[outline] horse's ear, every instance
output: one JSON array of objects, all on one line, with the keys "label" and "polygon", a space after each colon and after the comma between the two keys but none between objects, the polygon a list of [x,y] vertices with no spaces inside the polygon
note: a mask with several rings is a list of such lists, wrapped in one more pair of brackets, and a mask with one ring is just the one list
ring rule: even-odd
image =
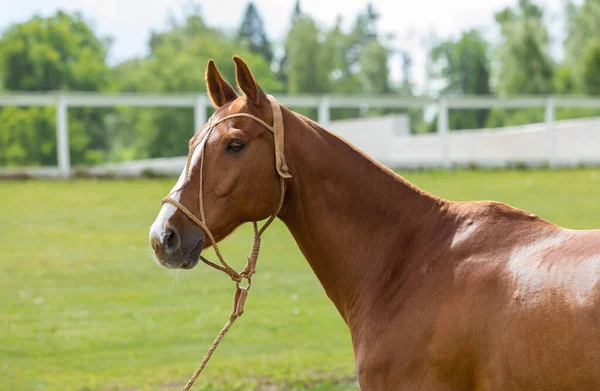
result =
[{"label": "horse's ear", "polygon": [[261,98],[266,98],[266,95],[256,81],[251,72],[248,66],[241,58],[237,56],[233,56],[233,59],[236,65],[236,77],[239,88],[241,89],[249,100],[258,105],[260,104]]},{"label": "horse's ear", "polygon": [[217,68],[212,58],[208,63],[205,76],[208,94],[216,108],[220,107],[224,105],[224,104],[237,98],[238,96],[234,88],[225,80],[223,78]]}]

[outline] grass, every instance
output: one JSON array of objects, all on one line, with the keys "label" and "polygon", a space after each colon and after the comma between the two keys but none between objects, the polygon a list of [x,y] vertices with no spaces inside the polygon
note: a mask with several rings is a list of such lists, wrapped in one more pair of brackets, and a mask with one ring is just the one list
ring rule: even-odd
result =
[{"label": "grass", "polygon": [[[0,182],[0,377],[0,390],[144,390],[181,389],[229,315],[233,286],[224,275],[201,265],[190,272],[169,272],[150,261],[146,232],[160,207],[160,200],[173,185],[174,180],[109,181],[83,180],[68,182],[34,181]],[[222,343],[198,383],[197,390],[228,389],[314,389],[331,391],[356,390],[352,351],[348,331],[283,225],[278,223],[265,234],[257,275],[244,314]],[[524,208],[556,223],[578,229],[600,227],[600,169],[583,169],[558,171],[473,171],[405,173],[409,180],[431,192],[453,200],[494,199]],[[240,230],[223,246],[226,257],[240,269],[251,242],[251,233],[247,227]]]}]

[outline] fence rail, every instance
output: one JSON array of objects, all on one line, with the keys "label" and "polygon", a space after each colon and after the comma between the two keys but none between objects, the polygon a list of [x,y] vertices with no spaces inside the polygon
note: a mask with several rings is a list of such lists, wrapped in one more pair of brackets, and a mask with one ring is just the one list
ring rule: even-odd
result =
[{"label": "fence rail", "polygon": [[[479,97],[418,97],[412,98],[389,96],[349,96],[327,95],[303,95],[299,96],[275,95],[283,105],[294,107],[308,107],[317,109],[319,123],[326,127],[330,121],[330,112],[332,108],[390,108],[401,109],[437,107],[438,113],[437,131],[440,137],[442,163],[443,167],[450,167],[448,111],[454,109],[474,109],[497,108],[515,109],[524,108],[544,108],[546,125],[552,130],[556,108],[600,108],[600,99],[589,98],[541,97],[526,97],[502,98],[485,96]],[[120,106],[143,107],[174,107],[193,108],[195,130],[200,129],[207,120],[207,112],[210,102],[205,94],[190,94],[168,95],[124,93],[117,94],[72,92],[55,92],[51,93],[14,93],[0,94],[0,106],[56,106],[56,118],[58,169],[61,176],[68,178],[71,174],[71,164],[69,154],[68,107],[109,107]],[[551,139],[549,143],[548,160],[551,166],[556,163],[556,133],[551,131]]]}]

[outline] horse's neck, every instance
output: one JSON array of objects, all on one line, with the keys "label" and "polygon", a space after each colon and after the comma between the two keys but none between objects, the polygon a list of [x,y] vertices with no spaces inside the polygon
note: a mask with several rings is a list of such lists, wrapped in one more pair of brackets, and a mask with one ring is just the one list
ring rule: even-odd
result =
[{"label": "horse's neck", "polygon": [[294,178],[289,179],[285,204],[280,216],[287,226],[328,294],[348,324],[356,314],[374,303],[382,292],[378,289],[383,285],[393,286],[413,265],[409,265],[409,258],[422,246],[426,246],[446,206],[445,202],[416,188],[390,170],[375,162],[338,137],[315,124],[286,110],[285,114],[286,132],[286,156]]}]

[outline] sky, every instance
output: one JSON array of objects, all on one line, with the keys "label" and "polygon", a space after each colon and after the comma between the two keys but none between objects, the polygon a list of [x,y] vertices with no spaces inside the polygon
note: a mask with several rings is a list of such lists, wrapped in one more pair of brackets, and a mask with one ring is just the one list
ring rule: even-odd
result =
[{"label": "sky", "polygon": [[[35,14],[50,15],[59,9],[67,11],[79,10],[92,25],[96,33],[102,36],[110,36],[115,40],[109,55],[109,63],[115,64],[133,57],[144,56],[147,52],[147,44],[151,29],[160,30],[165,26],[168,14],[181,15],[184,8],[190,4],[192,0],[0,0],[0,31],[11,23],[24,21]],[[494,13],[508,6],[514,6],[518,0],[372,0],[373,4],[381,16],[380,23],[381,32],[393,34],[395,49],[409,50],[413,57],[413,77],[418,85],[425,82],[425,67],[427,48],[436,39],[459,36],[460,32],[475,27],[483,29],[490,40],[497,39],[498,32],[494,24]],[[367,0],[301,0],[302,10],[316,19],[321,26],[327,27],[333,24],[337,15],[341,15],[348,27],[357,13],[365,7]],[[212,26],[233,30],[239,25],[247,0],[197,0],[193,2],[200,4],[205,21]],[[282,42],[289,27],[290,17],[295,0],[254,0],[266,23],[267,32],[274,43]],[[563,35],[560,16],[563,12],[563,0],[536,0],[548,10],[547,21],[552,26],[550,33],[553,40],[553,55],[561,57],[560,45]],[[399,57],[390,61],[392,78],[397,81],[400,77],[400,66]]]}]

